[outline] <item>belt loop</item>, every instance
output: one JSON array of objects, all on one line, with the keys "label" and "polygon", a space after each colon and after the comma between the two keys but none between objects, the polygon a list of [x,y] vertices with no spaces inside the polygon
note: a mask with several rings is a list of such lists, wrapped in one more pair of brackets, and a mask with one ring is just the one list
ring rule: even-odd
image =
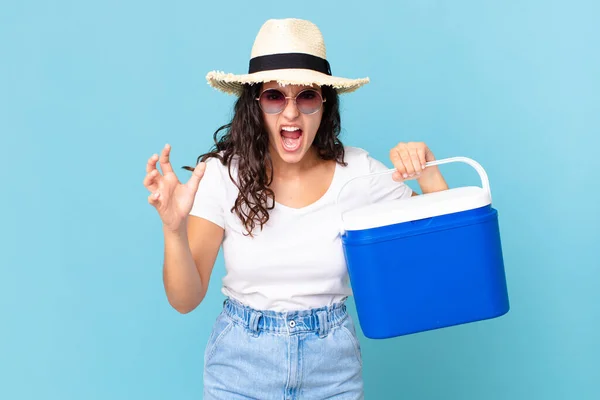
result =
[{"label": "belt loop", "polygon": [[253,335],[253,336],[257,337],[259,333],[258,326],[260,319],[263,316],[260,312],[253,310],[250,315],[249,324],[249,329]]},{"label": "belt loop", "polygon": [[318,322],[319,326],[319,337],[322,338],[326,337],[328,333],[327,315],[326,311],[317,311]]}]

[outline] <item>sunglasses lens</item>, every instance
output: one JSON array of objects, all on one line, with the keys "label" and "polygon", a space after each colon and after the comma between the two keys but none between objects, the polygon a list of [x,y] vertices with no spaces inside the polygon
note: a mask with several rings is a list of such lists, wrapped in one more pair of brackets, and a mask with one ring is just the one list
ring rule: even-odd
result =
[{"label": "sunglasses lens", "polygon": [[322,104],[322,98],[318,92],[314,90],[305,90],[298,95],[296,99],[297,106],[299,111],[305,114],[310,114],[314,113],[319,110]]},{"label": "sunglasses lens", "polygon": [[[286,99],[284,94],[275,89],[268,89],[262,93],[259,100],[261,109],[268,114],[276,114],[282,112],[286,105]],[[312,114],[316,112],[321,108],[323,101],[321,96],[317,91],[309,89],[299,93],[296,99],[296,104],[300,112],[306,114]]]},{"label": "sunglasses lens", "polygon": [[260,97],[260,105],[263,111],[268,114],[273,114],[281,112],[284,109],[286,101],[285,96],[280,92],[276,90],[272,89],[273,90],[265,90]]}]

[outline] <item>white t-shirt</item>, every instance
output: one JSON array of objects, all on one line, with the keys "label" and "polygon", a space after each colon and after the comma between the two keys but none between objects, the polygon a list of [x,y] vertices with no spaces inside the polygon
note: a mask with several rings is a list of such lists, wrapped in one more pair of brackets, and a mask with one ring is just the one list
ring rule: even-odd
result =
[{"label": "white t-shirt", "polygon": [[[332,182],[327,192],[315,202],[298,210],[275,202],[275,208],[269,211],[269,219],[261,231],[259,224],[253,231],[253,237],[248,236],[239,218],[231,211],[239,190],[230,179],[228,169],[216,158],[208,158],[205,174],[201,182],[190,214],[211,221],[224,229],[224,237],[222,245],[226,271],[222,284],[222,293],[255,309],[263,310],[288,311],[326,306],[343,300],[352,294],[340,236],[340,210],[345,210],[385,199],[411,197],[412,191],[406,184],[393,181],[389,174],[355,180],[344,188],[337,208],[336,201],[342,186],[352,178],[390,169],[361,149],[354,147],[345,147],[346,166],[337,164]],[[234,160],[232,175],[236,180],[237,168]]]}]

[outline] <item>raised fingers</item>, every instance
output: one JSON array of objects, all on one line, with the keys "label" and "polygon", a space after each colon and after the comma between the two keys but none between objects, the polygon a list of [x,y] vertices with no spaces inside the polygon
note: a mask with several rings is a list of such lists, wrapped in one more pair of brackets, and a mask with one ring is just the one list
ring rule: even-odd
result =
[{"label": "raised fingers", "polygon": [[205,162],[202,162],[198,163],[194,170],[192,175],[189,179],[187,183],[188,187],[195,193],[198,190],[199,184],[203,176],[206,168],[206,164]]},{"label": "raised fingers", "polygon": [[158,160],[158,156],[157,154],[153,154],[148,160],[146,167],[146,172],[149,173],[153,170],[157,169],[156,168],[156,163]]},{"label": "raised fingers", "polygon": [[160,203],[159,202],[160,193],[157,191],[152,193],[148,196],[148,203],[152,205],[152,206],[156,206]]},{"label": "raised fingers", "polygon": [[152,192],[157,191],[160,174],[157,169],[155,169],[146,174],[146,175],[143,182],[144,186],[150,191]]},{"label": "raised fingers", "polygon": [[172,173],[173,171],[169,158],[171,148],[169,144],[166,144],[161,153],[159,161],[163,174]]}]

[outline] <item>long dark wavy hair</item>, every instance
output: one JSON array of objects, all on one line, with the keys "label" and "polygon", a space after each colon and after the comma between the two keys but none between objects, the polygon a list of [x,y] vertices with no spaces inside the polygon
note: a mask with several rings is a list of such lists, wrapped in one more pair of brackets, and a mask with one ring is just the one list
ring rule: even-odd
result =
[{"label": "long dark wavy hair", "polygon": [[[250,85],[246,84],[234,107],[234,115],[231,122],[218,128],[213,136],[214,145],[209,152],[198,156],[197,163],[212,157],[219,159],[223,165],[228,165],[230,177],[239,190],[238,196],[231,210],[240,218],[249,236],[258,224],[262,228],[269,218],[269,212],[274,206],[275,194],[270,188],[273,166],[269,151],[269,136],[265,128],[261,109],[256,99],[260,94],[261,84]],[[346,165],[344,159],[344,147],[339,138],[341,127],[338,93],[332,87],[322,86],[322,95],[325,100],[321,122],[313,143],[320,158],[324,160],[335,160],[342,165]],[[230,160],[235,156],[238,161],[238,180],[233,179]],[[193,167],[185,166],[184,169],[193,171]]]}]

